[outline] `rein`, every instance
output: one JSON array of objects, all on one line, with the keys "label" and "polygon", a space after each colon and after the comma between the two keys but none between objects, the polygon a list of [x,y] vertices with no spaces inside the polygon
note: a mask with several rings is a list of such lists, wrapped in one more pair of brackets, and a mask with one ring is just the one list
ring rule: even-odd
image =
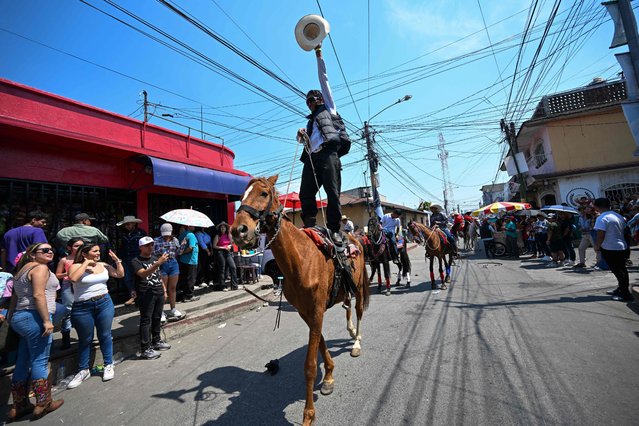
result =
[{"label": "rein", "polygon": [[271,210],[274,198],[274,194],[272,189],[268,203],[265,209],[259,211],[250,205],[243,204],[237,209],[237,213],[244,211],[251,217],[258,222],[254,232],[257,240],[258,239],[262,229],[267,230],[272,227],[267,221],[271,218],[275,218],[275,222],[272,228],[274,235],[267,243],[264,248],[265,250],[272,244],[279,234],[281,229],[281,225],[283,206],[281,205],[274,211]]}]

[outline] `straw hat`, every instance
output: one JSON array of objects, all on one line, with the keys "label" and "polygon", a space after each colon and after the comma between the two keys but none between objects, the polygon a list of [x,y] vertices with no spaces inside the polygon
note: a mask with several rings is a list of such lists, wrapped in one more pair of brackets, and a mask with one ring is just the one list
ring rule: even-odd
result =
[{"label": "straw hat", "polygon": [[431,204],[429,208],[429,209],[433,210],[431,209],[443,210],[442,206],[441,206],[437,204]]},{"label": "straw hat", "polygon": [[330,25],[322,16],[310,14],[302,17],[295,27],[295,35],[297,42],[301,48],[307,51],[313,50],[316,46],[320,45],[322,41],[330,31]]},{"label": "straw hat", "polygon": [[124,216],[123,220],[117,223],[116,222],[116,226],[120,226],[127,223],[140,223],[144,222],[140,219],[133,216]]}]

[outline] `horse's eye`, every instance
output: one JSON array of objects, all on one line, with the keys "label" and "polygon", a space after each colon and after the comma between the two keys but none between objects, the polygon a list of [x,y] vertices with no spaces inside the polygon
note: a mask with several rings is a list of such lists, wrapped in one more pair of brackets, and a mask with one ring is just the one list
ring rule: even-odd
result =
[{"label": "horse's eye", "polygon": [[259,194],[263,197],[267,197],[268,195],[268,193],[264,191]]}]

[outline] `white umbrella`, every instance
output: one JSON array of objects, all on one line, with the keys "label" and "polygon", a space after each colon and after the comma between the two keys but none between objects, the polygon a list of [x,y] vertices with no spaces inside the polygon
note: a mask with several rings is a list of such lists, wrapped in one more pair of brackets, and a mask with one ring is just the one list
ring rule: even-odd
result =
[{"label": "white umbrella", "polygon": [[208,216],[201,212],[190,209],[177,209],[168,212],[159,217],[169,222],[183,225],[207,228],[215,225]]},{"label": "white umbrella", "polygon": [[548,212],[564,212],[569,213],[574,215],[578,215],[581,214],[577,210],[573,208],[568,206],[558,205],[549,205],[551,206],[546,206],[541,209],[541,211]]}]

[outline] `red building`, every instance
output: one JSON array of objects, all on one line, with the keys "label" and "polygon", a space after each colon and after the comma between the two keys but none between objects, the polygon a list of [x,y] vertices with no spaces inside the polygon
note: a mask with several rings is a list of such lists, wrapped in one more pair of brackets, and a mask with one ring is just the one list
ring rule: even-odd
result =
[{"label": "red building", "polygon": [[98,218],[94,225],[116,240],[115,223],[125,215],[134,214],[144,221],[141,226],[154,236],[159,235],[160,215],[175,208],[194,208],[207,214],[215,222],[233,220],[235,202],[242,195],[250,177],[247,173],[234,169],[234,153],[224,146],[133,119],[9,81],[0,78],[0,237],[7,229],[24,224],[24,216],[29,210],[40,209],[50,214],[47,234],[54,235],[60,228],[72,223],[77,212],[86,212]]}]

